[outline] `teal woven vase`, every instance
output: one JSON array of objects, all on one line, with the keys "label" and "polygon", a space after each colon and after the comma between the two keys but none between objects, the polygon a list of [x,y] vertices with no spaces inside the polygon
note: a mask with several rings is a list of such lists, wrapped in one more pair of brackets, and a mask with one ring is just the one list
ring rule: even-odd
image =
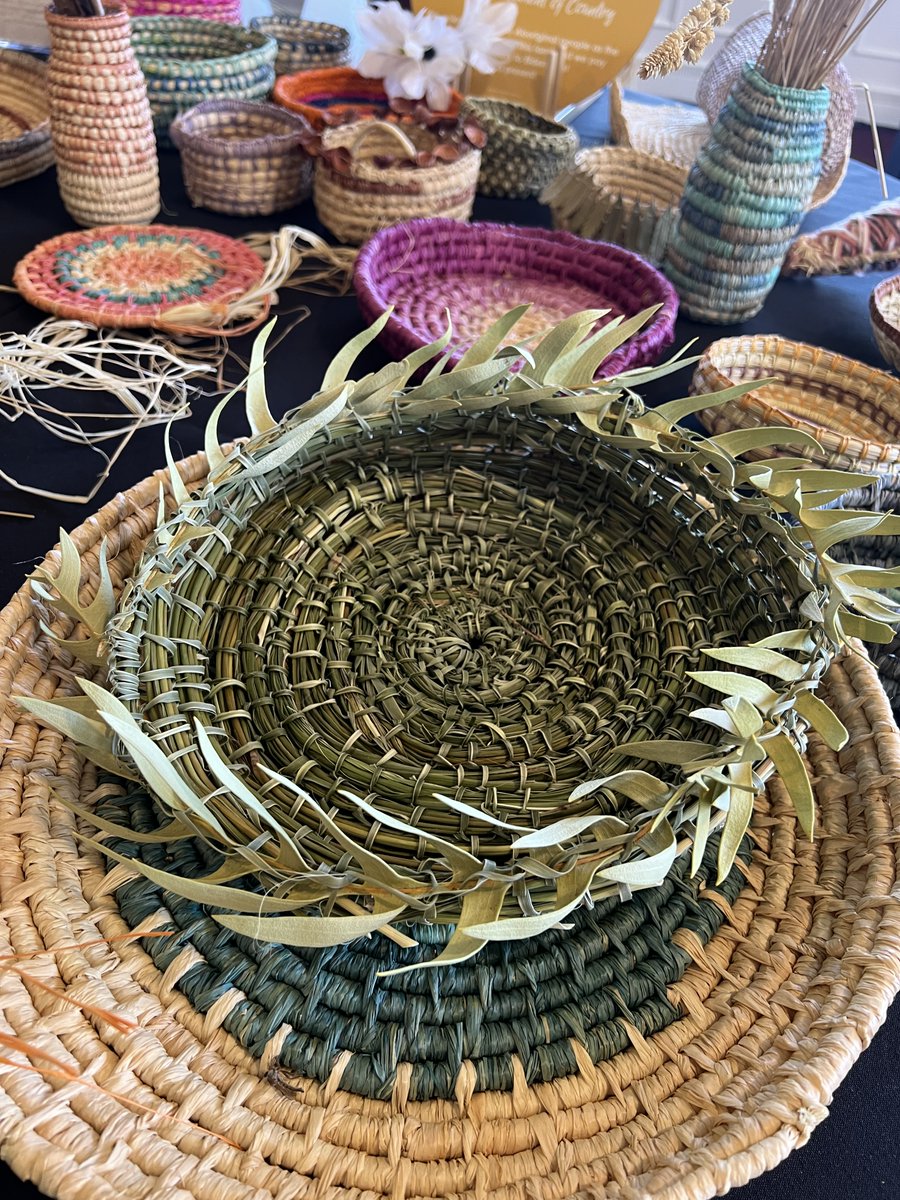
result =
[{"label": "teal woven vase", "polygon": [[679,293],[682,311],[696,320],[729,325],[746,319],[759,312],[776,280],[789,247],[807,210],[819,174],[830,94],[827,88],[811,91],[771,85],[755,66],[747,63],[689,174],[682,199],[678,224],[667,254],[665,269]]}]

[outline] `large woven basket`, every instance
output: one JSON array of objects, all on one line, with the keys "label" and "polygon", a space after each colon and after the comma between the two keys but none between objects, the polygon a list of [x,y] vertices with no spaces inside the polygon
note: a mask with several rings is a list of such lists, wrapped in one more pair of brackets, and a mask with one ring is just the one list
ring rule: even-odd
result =
[{"label": "large woven basket", "polygon": [[311,194],[313,164],[303,144],[310,132],[307,123],[300,117],[272,104],[226,99],[210,99],[177,117],[170,128],[171,139],[180,151],[186,189],[193,205],[235,215],[266,215],[292,207]]},{"label": "large woven basket", "polygon": [[700,419],[711,433],[769,425],[781,425],[813,435],[822,449],[786,447],[785,453],[802,455],[823,466],[873,475],[873,486],[851,494],[847,504],[880,509],[892,508],[900,498],[900,380],[862,363],[822,349],[770,335],[747,335],[715,341],[708,347],[695,370],[692,387],[695,394],[708,394],[747,380],[773,378],[775,382],[750,391],[738,399],[700,412]]},{"label": "large woven basket", "polygon": [[168,129],[175,116],[208,98],[230,98],[246,100],[262,100],[268,97],[275,80],[274,62],[277,54],[277,42],[263,33],[223,23],[188,17],[149,17],[134,19],[132,41],[145,78],[158,138],[164,145],[168,140]]},{"label": "large woven basket", "polygon": [[[385,117],[390,111],[389,101],[380,80],[366,78],[350,67],[331,67],[305,71],[281,77],[275,83],[273,97],[281,105],[305,117],[315,129],[322,130],[328,124],[357,120],[361,117]],[[445,115],[449,118],[458,114],[463,97],[453,91],[450,108]]]},{"label": "large woven basket", "polygon": [[870,318],[875,339],[881,353],[896,372],[900,374],[900,275],[894,275],[878,284],[873,290],[870,299]]},{"label": "large woven basket", "polygon": [[29,55],[0,48],[0,187],[32,177],[46,170],[53,162],[53,149],[50,135],[46,64]]},{"label": "large woven basket", "polygon": [[461,118],[473,117],[487,134],[487,142],[483,150],[478,189],[481,194],[514,198],[534,197],[570,164],[579,144],[575,131],[558,122],[539,115],[520,104],[484,98],[466,98],[461,109]]},{"label": "large woven basket", "polygon": [[[471,214],[480,164],[480,150],[465,144],[458,159],[449,162],[437,161],[425,166],[418,166],[418,155],[433,152],[440,143],[433,132],[413,126],[400,126],[378,121],[365,121],[324,131],[321,151],[316,161],[313,196],[319,220],[342,242],[359,245],[381,228],[419,217],[436,216],[465,222]],[[337,159],[331,156],[344,149],[347,158]]]},{"label": "large woven basket", "polygon": [[[0,773],[0,929],[6,955],[50,952],[41,960],[41,987],[4,973],[0,1030],[50,1056],[4,1072],[0,1111],[5,1160],[59,1200],[102,1199],[162,1192],[196,1200],[293,1200],[313,1191],[339,1199],[707,1200],[762,1173],[806,1141],[826,1115],[833,1091],[881,1022],[899,983],[900,738],[877,679],[864,654],[837,660],[823,689],[850,740],[839,756],[813,735],[809,749],[821,830],[815,842],[802,838],[786,792],[772,783],[738,864],[721,885],[706,860],[694,882],[677,868],[664,888],[637,893],[625,904],[615,896],[567,922],[569,927],[486,951],[454,967],[377,978],[411,954],[379,935],[341,947],[301,951],[235,936],[205,909],[146,880],[130,878],[84,839],[94,828],[76,809],[93,809],[142,841],[106,840],[109,853],[128,851],[153,868],[207,875],[216,866],[207,846],[156,840],[161,818],[144,792],[100,778],[66,739],[25,716],[15,703],[17,694],[48,699],[76,692],[71,659],[50,637],[23,587],[0,616],[0,708],[6,749]],[[443,559],[442,570],[463,570],[444,542],[458,542],[461,555],[485,562],[472,587],[489,590],[511,550],[504,539],[483,542],[478,528],[512,508],[520,525],[542,532],[517,590],[511,577],[495,625],[482,613],[487,644],[462,646],[439,609],[416,608],[396,628],[398,666],[406,650],[438,655],[435,665],[454,674],[480,655],[501,687],[503,613],[524,617],[523,628],[505,630],[523,663],[569,652],[552,573],[543,574],[554,523],[584,505],[583,475],[553,469],[557,436],[548,423],[540,451],[506,461],[515,482],[506,492],[470,486],[515,447],[496,422],[474,426],[452,445],[397,454],[391,470],[378,469],[381,442],[357,438],[361,456],[332,453],[344,491],[281,492],[278,522],[246,527],[260,557],[243,597],[232,589],[215,613],[239,622],[227,673],[243,672],[249,688],[215,698],[239,724],[245,703],[267,714],[266,754],[308,704],[291,674],[316,675],[301,625],[291,625],[298,581],[287,545],[322,536],[342,545],[309,585],[334,593],[335,607],[308,611],[313,624],[327,618],[338,636],[362,538],[372,556],[386,537],[406,539],[426,596],[443,585],[430,563]],[[656,671],[661,647],[648,632],[659,629],[676,661],[685,653],[679,613],[729,624],[705,562],[725,535],[701,505],[677,536],[689,574],[671,573],[591,512],[584,532],[609,544],[609,567],[631,558],[639,590],[613,600],[607,610],[579,613],[586,629],[609,623],[610,689],[620,689],[635,636]],[[72,535],[83,557],[86,595],[99,583],[104,540],[114,589],[128,578],[157,519],[161,474],[118,496]],[[661,474],[648,481],[624,471],[610,480],[627,502],[648,506],[648,490],[664,487]],[[691,503],[677,487],[630,538],[653,538],[652,526],[663,515]],[[373,589],[395,587],[402,565],[388,553],[383,574],[368,566]],[[528,712],[541,674],[521,679],[515,702]],[[207,468],[201,455],[180,465],[187,485],[200,484]],[[412,928],[427,947],[440,947],[446,933],[428,924]],[[366,677],[366,694],[390,710],[394,693]],[[541,506],[522,473],[538,473],[551,488]],[[435,712],[428,673],[416,674],[424,711]],[[608,586],[593,559],[577,588]],[[370,640],[359,627],[350,653],[367,662]],[[758,615],[756,596],[737,590],[733,602]],[[264,589],[287,581],[290,599],[281,604]],[[58,616],[49,631],[67,637],[73,625]],[[641,599],[641,620],[627,630],[627,612]],[[451,615],[465,616],[466,604],[448,593]],[[565,538],[577,574],[581,542]],[[337,654],[322,670],[341,672]],[[356,710],[354,685],[342,701]],[[256,694],[256,675],[273,687]]]},{"label": "large woven basket", "polygon": [[654,262],[661,262],[678,216],[678,205],[687,175],[687,169],[620,145],[579,150],[573,168],[564,172],[542,193],[541,201],[551,207],[554,227],[568,230],[583,237],[615,243],[643,255]]},{"label": "large woven basket", "polygon": [[382,343],[397,359],[440,337],[451,318],[454,338],[450,362],[455,362],[501,315],[522,303],[531,306],[516,325],[517,337],[537,334],[566,317],[586,309],[605,309],[612,317],[634,317],[645,308],[659,306],[653,320],[612,353],[600,369],[607,375],[655,362],[672,343],[678,302],[673,287],[651,265],[620,247],[588,241],[568,233],[481,222],[467,226],[445,220],[419,220],[388,228],[375,235],[361,251],[356,263],[354,283],[363,315],[372,324],[390,307],[394,310],[379,336]]},{"label": "large woven basket", "polygon": [[295,17],[274,15],[267,17],[256,17],[251,20],[250,27],[274,38],[278,44],[278,54],[275,65],[276,75],[281,76],[318,68],[340,67],[348,62],[350,35],[348,31],[339,26],[325,22],[310,21]]}]

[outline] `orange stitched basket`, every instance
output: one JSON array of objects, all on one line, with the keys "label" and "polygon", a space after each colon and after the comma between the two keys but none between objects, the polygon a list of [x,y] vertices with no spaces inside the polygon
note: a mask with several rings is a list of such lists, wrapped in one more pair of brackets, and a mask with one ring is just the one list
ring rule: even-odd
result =
[{"label": "orange stitched basket", "polygon": [[[334,67],[307,71],[281,77],[276,80],[273,97],[282,106],[305,117],[316,130],[324,129],[326,122],[323,114],[327,112],[334,118],[358,118],[362,116],[383,117],[389,110],[388,99],[380,80],[366,79],[351,67]],[[463,98],[459,93],[453,91],[448,117],[456,117]]]}]

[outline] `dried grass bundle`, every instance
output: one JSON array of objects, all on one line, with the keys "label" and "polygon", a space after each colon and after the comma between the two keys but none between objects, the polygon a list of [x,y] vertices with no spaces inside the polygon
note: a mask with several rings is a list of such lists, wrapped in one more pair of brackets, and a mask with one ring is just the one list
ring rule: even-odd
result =
[{"label": "dried grass bundle", "polygon": [[730,15],[730,0],[702,0],[683,17],[679,24],[644,60],[639,70],[639,77],[644,79],[668,75],[680,69],[685,63],[696,64],[710,44],[714,41],[717,29],[726,23]]},{"label": "dried grass bundle", "polygon": [[772,84],[806,90],[814,90],[822,86],[830,73],[846,54],[884,4],[886,0],[774,0],[771,29],[760,54],[759,66],[766,79]]}]

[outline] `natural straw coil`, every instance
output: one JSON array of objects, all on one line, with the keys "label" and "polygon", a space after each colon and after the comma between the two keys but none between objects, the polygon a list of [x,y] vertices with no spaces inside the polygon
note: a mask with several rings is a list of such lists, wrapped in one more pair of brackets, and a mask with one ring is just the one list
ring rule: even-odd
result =
[{"label": "natural straw coil", "polygon": [[314,165],[303,144],[312,133],[303,118],[273,104],[226,99],[210,99],[176,118],[170,129],[171,139],[180,151],[186,189],[193,205],[233,215],[265,215],[291,208],[310,195]]},{"label": "natural straw coil", "polygon": [[[96,776],[66,741],[21,713],[11,696],[71,693],[70,662],[39,626],[31,592],[23,587],[0,616],[3,737],[0,875],[4,953],[50,950],[43,978],[78,1001],[88,1000],[138,1021],[138,1029],[122,1034],[10,974],[4,977],[3,1031],[36,1043],[107,1092],[23,1070],[6,1072],[0,1104],[5,1159],[19,1175],[62,1200],[148,1195],[166,1187],[198,1200],[290,1200],[314,1186],[334,1197],[503,1197],[702,1200],[745,1183],[803,1144],[826,1113],[834,1090],[881,1023],[900,982],[897,824],[900,820],[900,738],[872,668],[863,656],[843,657],[829,671],[826,694],[851,735],[841,755],[810,739],[821,834],[813,843],[798,836],[793,810],[780,785],[772,783],[753,829],[753,855],[724,889],[674,889],[662,926],[685,904],[665,947],[656,920],[639,897],[620,911],[646,917],[643,954],[671,956],[685,971],[665,995],[676,1019],[644,1037],[621,1007],[611,1006],[612,1056],[594,1063],[564,1002],[554,1016],[569,1072],[543,1083],[533,1073],[548,1072],[527,1014],[549,1001],[558,986],[600,987],[609,967],[639,981],[644,972],[584,932],[545,935],[536,976],[514,948],[489,967],[369,983],[373,955],[389,959],[405,953],[379,939],[309,956],[210,932],[205,912],[136,882],[116,889],[103,857],[74,836],[82,824],[60,800],[101,803],[113,819],[125,810],[114,787],[95,795]],[[100,539],[107,537],[112,583],[120,589],[156,521],[161,473],[114,499],[72,535],[86,565],[85,594],[97,587]],[[446,1098],[417,1098],[409,1089],[416,1065],[393,1057],[417,1027],[457,1065]],[[478,1034],[504,1034],[497,1084],[482,1091]],[[319,1065],[304,1077],[281,1060],[303,1047],[292,1031],[306,1022],[314,1031],[306,1059]],[[322,1037],[340,1018],[368,1038],[343,1050]],[[143,932],[173,930],[173,937],[139,943],[117,940],[139,923]],[[179,467],[188,485],[201,483],[206,461],[199,455]],[[138,824],[157,820],[139,796],[127,806]],[[386,1068],[377,1096],[366,1096],[359,1080]],[[181,854],[205,862],[203,847],[189,843]],[[53,632],[68,637],[72,623],[56,618]]]},{"label": "natural straw coil", "polygon": [[0,48],[0,187],[33,177],[47,169],[55,161],[50,133],[46,64],[30,55]]},{"label": "natural straw coil", "polygon": [[554,228],[565,229],[582,237],[615,243],[645,256],[655,263],[661,262],[678,215],[678,206],[687,176],[687,169],[621,145],[579,150],[572,168],[562,173],[541,195],[541,201],[551,207]]},{"label": "natural straw coil", "polygon": [[880,282],[871,293],[869,309],[873,333],[880,352],[896,373],[900,374],[900,273]]}]

